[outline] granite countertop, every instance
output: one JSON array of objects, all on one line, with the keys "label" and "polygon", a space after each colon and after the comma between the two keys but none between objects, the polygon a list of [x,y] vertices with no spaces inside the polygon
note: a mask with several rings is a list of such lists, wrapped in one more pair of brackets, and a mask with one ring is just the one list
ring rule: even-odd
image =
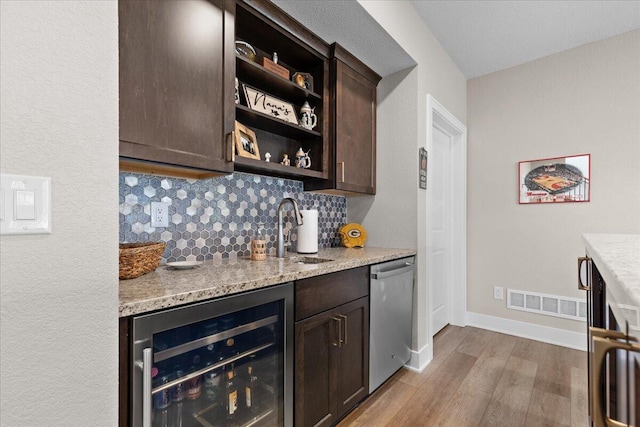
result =
[{"label": "granite countertop", "polygon": [[588,254],[594,262],[607,285],[607,292],[610,292],[618,303],[640,307],[640,234],[584,234],[583,238]]},{"label": "granite countertop", "polygon": [[297,254],[287,254],[287,258],[280,260],[274,257],[268,257],[266,261],[252,261],[246,258],[215,260],[207,260],[199,267],[189,270],[175,270],[162,265],[155,271],[132,280],[120,280],[119,285],[119,316],[124,317],[224,296],[329,273],[415,255],[416,251],[412,249],[396,249],[367,247],[362,249],[332,248],[321,249],[315,257],[334,260],[330,262],[315,264],[300,264],[295,261],[302,256]]}]

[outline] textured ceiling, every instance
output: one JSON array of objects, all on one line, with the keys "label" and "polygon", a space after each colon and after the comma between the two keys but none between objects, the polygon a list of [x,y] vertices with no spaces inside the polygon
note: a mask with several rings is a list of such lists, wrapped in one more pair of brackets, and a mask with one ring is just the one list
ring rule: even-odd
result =
[{"label": "textured ceiling", "polygon": [[412,2],[430,29],[466,77],[472,78],[516,65],[572,48],[640,28],[640,1],[495,1],[491,0],[475,1],[436,1],[414,0]]},{"label": "textured ceiling", "polygon": [[277,5],[320,37],[329,43],[337,42],[350,52],[360,59],[377,73],[383,77],[415,65],[415,62],[381,26],[354,0],[271,0]]},{"label": "textured ceiling", "polygon": [[[523,63],[568,49],[640,28],[640,0],[615,1],[546,0],[508,1],[504,0],[446,1],[412,0],[414,7],[466,77],[472,78]],[[274,0],[272,1],[329,43],[337,41],[381,75],[385,76],[414,65],[414,61],[376,21],[364,10],[356,0]]]}]

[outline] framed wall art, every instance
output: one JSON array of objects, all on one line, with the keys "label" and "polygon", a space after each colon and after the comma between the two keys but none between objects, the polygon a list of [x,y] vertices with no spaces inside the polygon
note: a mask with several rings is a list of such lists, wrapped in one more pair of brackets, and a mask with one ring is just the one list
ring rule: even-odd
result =
[{"label": "framed wall art", "polygon": [[259,90],[245,84],[243,84],[243,88],[247,105],[251,109],[293,124],[298,125],[298,119],[293,105],[265,93]]},{"label": "framed wall art", "polygon": [[256,135],[253,131],[240,123],[236,121],[235,124],[235,133],[234,137],[235,141],[235,146],[238,156],[260,160],[261,159]]},{"label": "framed wall art", "polygon": [[427,166],[428,154],[425,148],[421,147],[419,150],[419,188],[427,190]]},{"label": "framed wall art", "polygon": [[523,161],[519,162],[519,204],[552,203],[581,202],[590,202],[590,154],[581,154],[572,156]]}]

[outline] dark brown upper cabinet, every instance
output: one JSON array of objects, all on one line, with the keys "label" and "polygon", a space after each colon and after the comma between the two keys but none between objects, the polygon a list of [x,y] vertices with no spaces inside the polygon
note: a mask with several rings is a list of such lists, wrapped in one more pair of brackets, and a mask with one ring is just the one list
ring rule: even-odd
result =
[{"label": "dark brown upper cabinet", "polygon": [[376,89],[381,77],[335,42],[331,47],[331,67],[330,80],[332,84],[332,106],[331,110],[333,135],[334,141],[330,158],[329,180],[308,183],[304,188],[311,190],[335,190],[342,193],[376,194]]},{"label": "dark brown upper cabinet", "polygon": [[[256,159],[235,155],[235,170],[285,177],[302,180],[327,178],[329,169],[328,159],[330,139],[329,116],[329,46],[315,35],[269,1],[238,1],[236,7],[236,40],[247,43],[255,50],[255,58],[236,55],[236,76],[239,84],[240,102],[235,108],[236,121],[255,132],[261,159]],[[292,105],[299,120],[300,109],[305,102],[309,103],[317,117],[317,125],[310,130],[249,108],[243,93],[243,85],[247,85],[263,93]],[[285,68],[289,74],[288,78],[279,75],[262,66],[263,58],[273,59],[274,53],[278,53],[278,65]],[[295,154],[300,148],[311,157],[311,168],[295,168]],[[295,73],[306,73],[312,76],[313,87],[302,87],[292,80]],[[289,156],[290,166],[281,165],[284,153]],[[264,161],[267,151],[271,156],[271,162]]]},{"label": "dark brown upper cabinet", "polygon": [[235,110],[234,99],[235,56],[234,32],[235,1],[226,0],[152,1],[120,0],[119,5],[119,27],[120,157],[121,169],[147,171],[160,174],[177,172],[198,177],[203,177],[232,172],[230,136],[234,129]]},{"label": "dark brown upper cabinet", "polygon": [[[124,170],[202,178],[239,171],[304,180],[306,190],[323,190],[331,192],[375,194],[375,145],[376,87],[381,77],[337,44],[330,46],[269,1],[219,0],[152,1],[120,0],[119,5],[120,132],[120,169]],[[244,84],[293,106],[299,120],[301,106],[307,101],[317,117],[317,125],[311,130],[248,107],[243,91]],[[243,157],[236,153],[233,136],[236,120],[254,132],[261,158]],[[288,79],[263,67],[263,58],[271,59],[278,53],[278,64],[289,72]],[[248,42],[256,52],[254,59],[236,53],[236,41]],[[300,148],[311,157],[311,167],[295,168],[295,155]],[[296,72],[311,75],[313,87],[301,87],[292,78]],[[235,104],[236,77],[241,101]],[[281,165],[284,154],[288,154],[290,165]],[[265,153],[271,154],[270,162],[265,161]]]}]

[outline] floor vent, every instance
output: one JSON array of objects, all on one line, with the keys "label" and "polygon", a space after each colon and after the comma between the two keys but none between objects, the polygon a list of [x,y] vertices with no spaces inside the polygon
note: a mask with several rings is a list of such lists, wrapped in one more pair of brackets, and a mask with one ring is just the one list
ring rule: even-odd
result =
[{"label": "floor vent", "polygon": [[582,321],[586,321],[586,302],[580,299],[518,290],[507,289],[507,308],[558,317]]}]

